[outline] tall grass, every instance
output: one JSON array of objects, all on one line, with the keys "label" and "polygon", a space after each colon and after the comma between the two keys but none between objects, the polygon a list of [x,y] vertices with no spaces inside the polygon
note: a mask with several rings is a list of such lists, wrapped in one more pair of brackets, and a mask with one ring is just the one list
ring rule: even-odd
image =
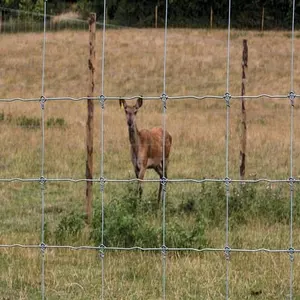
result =
[{"label": "tall grass", "polygon": [[[225,178],[225,134],[226,106],[223,100],[186,100],[167,100],[167,127],[173,138],[169,178]],[[167,72],[167,95],[224,95],[226,87],[227,32],[223,31],[189,30],[176,29],[168,31]],[[135,30],[107,30],[105,57],[105,96],[158,95],[162,94],[163,56],[163,30]],[[230,185],[230,222],[229,243],[232,248],[289,248],[289,184],[259,184],[248,186]],[[167,246],[225,248],[225,192],[223,184],[170,183],[167,187]],[[290,132],[290,108],[288,100],[261,99],[247,101],[248,132],[246,178],[289,178]],[[232,31],[230,69],[230,94],[240,94],[242,39],[248,39],[249,51],[249,66],[247,72],[246,95],[263,93],[288,95],[290,91],[290,41],[286,32],[254,32]],[[136,198],[135,187],[130,185],[107,183],[105,187],[105,244],[124,246],[161,246],[162,212],[155,201],[158,184],[145,183],[144,197],[140,203]],[[45,177],[50,178],[85,178],[85,138],[86,102],[47,101],[45,105]],[[0,178],[39,178],[41,165],[40,103],[1,103]],[[83,211],[85,188],[84,183],[48,182],[45,189],[46,242],[50,244],[100,245],[100,187],[94,184],[94,223],[89,229],[85,225]],[[223,299],[225,290],[225,260],[222,252],[179,252],[167,254],[167,299]],[[247,253],[232,253],[230,264],[230,293],[232,299],[282,299],[289,294],[289,258],[287,254]],[[71,96],[76,97],[87,95],[87,82],[88,34],[83,32],[47,33],[45,97]],[[157,299],[161,297],[161,252],[105,252],[105,299]],[[101,287],[101,265],[98,252],[91,251],[48,250],[46,252],[46,294],[48,299],[99,299]],[[25,97],[41,97],[41,62],[42,34],[37,34],[1,35],[0,62],[0,98]],[[41,197],[39,183],[1,183],[0,195],[2,200],[0,244],[22,243],[40,244]],[[134,177],[129,155],[129,144],[125,118],[116,101],[106,101],[104,113],[104,153],[100,152],[100,104],[95,108],[95,178],[100,176],[100,155],[104,155],[104,173],[106,178],[128,179]],[[0,249],[0,293],[4,298],[21,299],[40,299],[40,255],[39,250]],[[229,172],[231,178],[239,178],[240,102],[232,100],[230,109]],[[139,129],[162,125],[162,103],[154,100],[145,102],[137,117]],[[296,99],[294,115],[294,177],[298,176],[299,107]],[[294,208],[294,248],[299,246],[299,194],[296,185]],[[97,34],[97,78],[96,93],[100,94],[101,36]],[[297,254],[294,264],[294,279],[296,283],[300,275]],[[295,51],[295,79],[299,76],[298,55]],[[146,178],[157,178],[154,172],[147,171]],[[299,287],[294,284],[295,298],[300,296]],[[294,91],[299,89],[299,83],[295,80]],[[300,44],[296,38],[295,49]]]}]

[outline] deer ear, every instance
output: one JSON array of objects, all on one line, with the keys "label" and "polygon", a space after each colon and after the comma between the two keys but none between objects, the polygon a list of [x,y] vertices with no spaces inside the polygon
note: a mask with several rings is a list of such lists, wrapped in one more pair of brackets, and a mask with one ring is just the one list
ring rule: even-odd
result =
[{"label": "deer ear", "polygon": [[127,107],[126,101],[123,99],[119,99],[119,103],[121,108],[123,104],[124,109],[125,108]]},{"label": "deer ear", "polygon": [[136,104],[136,108],[138,109],[142,106],[143,102],[143,98],[141,95],[137,100]]}]

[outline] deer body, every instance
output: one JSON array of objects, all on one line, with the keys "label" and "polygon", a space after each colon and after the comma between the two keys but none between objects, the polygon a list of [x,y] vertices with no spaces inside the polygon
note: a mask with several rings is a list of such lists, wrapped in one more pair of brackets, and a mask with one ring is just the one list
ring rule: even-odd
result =
[{"label": "deer body", "polygon": [[[137,179],[143,180],[147,169],[154,169],[161,178],[167,178],[167,168],[170,151],[172,143],[172,137],[166,130],[165,135],[165,164],[163,165],[163,129],[156,127],[150,130],[146,129],[138,130],[135,119],[138,110],[142,105],[142,98],[139,98],[134,106],[128,106],[125,100],[120,100],[120,105],[124,107],[127,120],[129,135],[129,139],[131,147],[131,158],[135,173]],[[161,199],[161,183],[159,186],[158,201]],[[139,182],[139,194],[142,195],[142,189],[141,182]],[[163,171],[163,167],[166,169]]]}]

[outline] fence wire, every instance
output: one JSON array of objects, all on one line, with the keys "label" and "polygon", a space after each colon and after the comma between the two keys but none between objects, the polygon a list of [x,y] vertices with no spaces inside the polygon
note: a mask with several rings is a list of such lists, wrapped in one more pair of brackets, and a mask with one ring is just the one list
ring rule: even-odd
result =
[{"label": "fence wire", "polygon": [[100,134],[101,148],[100,172],[100,182],[101,204],[101,243],[100,247],[101,269],[101,299],[104,300],[105,290],[105,278],[104,273],[105,275],[104,260],[104,248],[105,250],[104,241],[104,112],[105,104],[104,88],[105,56],[105,49],[106,27],[106,0],[104,0],[103,5],[103,19],[102,42],[102,48],[101,71],[101,94],[100,98],[101,114]]},{"label": "fence wire", "polygon": [[[66,29],[77,30],[88,30],[88,25],[85,19],[81,19],[75,15],[73,16],[64,15],[62,20],[59,20],[58,16],[56,15],[40,13],[35,11],[31,11],[19,9],[14,9],[2,6],[0,6],[0,14],[2,17],[2,24],[0,30],[3,33],[7,33],[32,32],[34,31],[39,32],[43,32],[44,28],[44,19],[46,16],[47,20],[46,28],[50,31],[54,31]],[[130,28],[127,26],[118,25],[112,24],[107,24],[106,22],[106,27],[113,28]],[[96,22],[97,28],[103,28],[103,22]]]},{"label": "fence wire", "polygon": [[[286,95],[274,95],[266,94],[242,96],[230,94],[229,84],[230,70],[230,36],[231,0],[228,1],[228,27],[226,79],[226,92],[222,95],[190,95],[168,96],[166,90],[167,48],[168,18],[168,0],[165,1],[165,16],[163,60],[163,87],[161,95],[143,96],[143,100],[161,100],[162,104],[163,150],[163,179],[146,179],[142,182],[159,182],[162,186],[162,247],[105,247],[104,242],[104,220],[105,216],[104,205],[104,189],[106,183],[137,182],[142,180],[136,179],[115,179],[105,178],[104,165],[104,117],[105,101],[119,100],[120,97],[105,96],[104,91],[105,67],[106,6],[106,1],[104,0],[103,9],[101,84],[100,96],[94,97],[51,97],[47,98],[44,96],[45,76],[46,50],[47,8],[47,0],[44,0],[44,22],[42,56],[41,97],[37,98],[1,98],[0,102],[8,103],[17,101],[24,102],[40,102],[42,123],[41,152],[41,178],[0,178],[0,182],[6,183],[13,182],[23,182],[40,183],[42,216],[41,223],[41,241],[40,245],[12,244],[0,244],[0,248],[25,248],[41,250],[41,298],[45,300],[45,252],[49,249],[67,249],[77,251],[98,251],[101,259],[101,299],[105,299],[105,251],[157,251],[162,253],[162,300],[167,298],[166,284],[167,280],[167,252],[174,251],[187,251],[199,253],[208,252],[224,252],[226,261],[225,280],[225,300],[230,298],[229,291],[230,253],[257,253],[261,252],[270,253],[284,253],[289,255],[290,263],[290,285],[289,298],[293,300],[293,279],[294,253],[300,253],[300,249],[293,249],[293,227],[294,185],[300,182],[300,180],[293,177],[294,118],[294,107],[295,99],[299,97],[294,91],[294,60],[295,16],[295,0],[293,0],[292,15],[291,60],[291,77],[290,92]],[[290,177],[285,179],[272,179],[268,178],[250,179],[231,179],[229,169],[229,141],[230,103],[234,100],[239,101],[242,97],[248,101],[264,98],[271,99],[290,99]],[[167,104],[168,100],[184,100],[187,99],[201,100],[210,99],[217,99],[225,102],[226,114],[225,149],[225,178],[210,178],[198,179],[188,178],[184,179],[178,178],[167,179],[165,172],[165,148]],[[100,132],[101,149],[100,167],[100,178],[91,179],[57,178],[47,178],[44,173],[45,153],[45,113],[46,101],[85,101],[91,99],[99,102],[101,109]],[[288,183],[290,188],[290,213],[289,236],[289,247],[285,249],[270,249],[264,248],[248,249],[230,248],[229,231],[230,189],[230,183],[256,184],[261,182],[272,183]],[[226,192],[225,231],[225,243],[224,248],[195,248],[167,247],[166,242],[167,229],[166,224],[166,184],[187,183],[195,183],[202,184],[207,182],[216,182],[223,183]],[[77,183],[91,181],[99,186],[101,197],[101,244],[97,246],[45,245],[45,182],[68,182]],[[121,97],[127,101],[141,96]]]},{"label": "fence wire", "polygon": [[[260,95],[246,95],[242,96],[238,95],[231,95],[226,93],[223,95],[178,95],[170,96],[168,95],[167,99],[170,100],[189,100],[187,99],[202,100],[213,99],[225,101],[229,95],[230,97],[230,101],[235,100],[239,100],[242,98],[249,101],[252,100],[257,100],[263,98],[267,98],[267,100],[280,99],[290,99],[291,93],[284,95],[258,94]],[[93,97],[69,97],[65,96],[57,97],[49,97],[45,98],[45,101],[74,101],[74,102],[90,100],[98,101],[102,101],[119,100],[120,98],[126,100],[133,100],[142,97],[139,95],[115,97],[117,96],[106,96],[102,99],[103,95],[99,96]],[[18,102],[16,101],[25,102],[39,102],[42,98],[22,98],[16,97],[14,98],[0,98],[0,102]],[[162,100],[162,95],[158,96],[142,96],[143,100]],[[300,94],[295,94],[293,91],[292,96],[295,98],[299,98]]]},{"label": "fence wire", "polygon": [[294,102],[295,98],[294,91],[294,49],[295,27],[295,0],[293,0],[292,11],[292,25],[291,32],[292,30],[291,43],[291,66],[290,68],[291,74],[290,78],[291,82],[291,87],[289,95],[290,101],[290,225],[290,249],[289,247],[290,253],[289,252],[290,257],[290,299],[293,299],[293,282],[294,274],[293,270],[294,266],[294,259],[293,236],[293,213],[294,191],[293,168],[293,152],[294,130]]}]

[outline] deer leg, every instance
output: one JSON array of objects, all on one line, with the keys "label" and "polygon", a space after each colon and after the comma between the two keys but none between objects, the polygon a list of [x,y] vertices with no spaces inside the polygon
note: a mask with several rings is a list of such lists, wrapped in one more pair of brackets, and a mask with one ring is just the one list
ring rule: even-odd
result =
[{"label": "deer leg", "polygon": [[[134,167],[135,174],[137,179],[139,179],[140,168],[136,165]],[[139,188],[140,186],[138,181],[137,188],[139,194]]]},{"label": "deer leg", "polygon": [[165,165],[165,173],[164,171],[165,178],[168,178],[167,173],[168,162],[166,162]]},{"label": "deer leg", "polygon": [[135,172],[136,178],[139,178],[139,174],[140,170],[139,167],[136,166],[135,168]]},{"label": "deer leg", "polygon": [[[155,170],[158,174],[160,177],[161,180],[163,177],[163,173],[162,169],[163,170],[161,165],[160,165],[156,167]],[[158,197],[158,203],[159,203],[161,199],[162,184],[163,183],[159,182],[159,186]]]},{"label": "deer leg", "polygon": [[[144,178],[145,173],[146,169],[147,168],[142,167],[144,168],[141,168],[138,175],[138,179],[143,180]],[[142,187],[142,183],[140,180],[138,183],[138,187],[140,199],[142,196],[143,191]]]},{"label": "deer leg", "polygon": [[166,178],[168,178],[167,174],[168,164],[169,163],[168,159],[165,159],[165,164],[163,164],[163,161],[161,161],[161,166],[162,170],[164,165],[164,176]]},{"label": "deer leg", "polygon": [[[161,164],[155,168],[155,170],[159,175],[161,180],[163,177],[168,178],[167,174],[168,160],[167,161],[166,159],[165,164],[164,166],[163,161],[161,161]],[[158,202],[160,202],[161,198],[162,184],[160,181],[159,189],[158,198]],[[164,168],[164,175],[163,172],[163,166]]]}]

